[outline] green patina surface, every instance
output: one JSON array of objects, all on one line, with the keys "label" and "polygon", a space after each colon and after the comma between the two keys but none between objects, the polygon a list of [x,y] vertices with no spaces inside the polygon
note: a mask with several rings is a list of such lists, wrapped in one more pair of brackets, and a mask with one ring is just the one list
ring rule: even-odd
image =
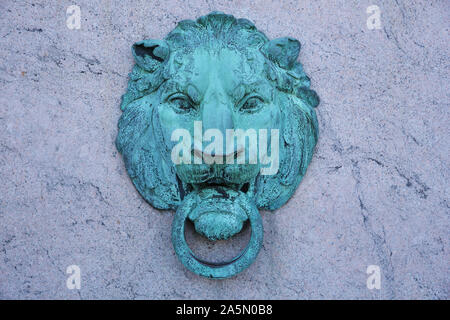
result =
[{"label": "green patina surface", "polygon": [[[293,38],[282,38],[270,40],[249,21],[221,13],[213,12],[194,21],[183,21],[163,40],[143,40],[132,45],[132,52],[136,63],[131,73],[127,92],[123,96],[121,107],[123,113],[119,121],[119,131],[116,144],[124,159],[127,171],[137,189],[146,200],[156,208],[176,210],[172,234],[173,245],[178,256],[185,266],[197,274],[213,278],[226,278],[241,272],[254,261],[262,244],[263,228],[258,208],[274,210],[280,207],[291,197],[305,173],[318,138],[318,128],[315,110],[319,100],[315,92],[309,89],[310,81],[297,59],[301,44]],[[202,121],[203,130],[216,129],[226,137],[226,129],[256,129],[279,129],[279,170],[273,175],[260,175],[260,163],[254,164],[174,164],[170,154],[178,142],[170,140],[174,129],[185,129],[194,137],[194,121]],[[184,237],[185,219],[193,220],[197,231],[212,240],[227,239],[241,230],[244,222],[249,218],[253,234],[248,246],[243,253],[228,263],[214,264],[197,259],[188,247]],[[225,155],[225,149],[214,152]]]}]

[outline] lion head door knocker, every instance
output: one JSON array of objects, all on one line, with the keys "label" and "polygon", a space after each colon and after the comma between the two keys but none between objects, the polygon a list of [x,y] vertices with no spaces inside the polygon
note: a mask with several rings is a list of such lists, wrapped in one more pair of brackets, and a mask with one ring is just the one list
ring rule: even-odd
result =
[{"label": "lion head door knocker", "polygon": [[[172,241],[177,256],[186,267],[195,273],[209,278],[226,278],[237,274],[249,266],[255,259],[263,242],[263,227],[258,208],[274,210],[282,206],[291,197],[301,180],[311,159],[318,136],[318,126],[314,108],[319,104],[319,98],[310,88],[310,82],[297,59],[300,49],[300,42],[290,37],[270,40],[249,21],[221,13],[213,12],[194,21],[188,20],[182,21],[162,40],[143,40],[132,45],[132,52],[136,63],[131,73],[127,91],[123,97],[121,107],[123,112],[118,125],[117,149],[122,153],[127,171],[138,191],[155,208],[176,210],[172,228]],[[249,219],[251,227],[250,241],[245,250],[231,261],[224,263],[210,263],[198,259],[188,247],[184,234],[186,218],[193,221],[196,231],[211,240],[228,239],[241,230],[245,221]]]}]

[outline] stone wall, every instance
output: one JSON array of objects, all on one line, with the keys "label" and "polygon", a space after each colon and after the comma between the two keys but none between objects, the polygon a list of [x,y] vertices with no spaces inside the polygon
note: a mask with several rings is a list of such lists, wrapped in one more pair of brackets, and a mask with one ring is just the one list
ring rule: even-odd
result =
[{"label": "stone wall", "polygon": [[[386,0],[318,1],[123,1],[103,1],[94,5],[92,1],[10,1],[0,3],[0,106],[0,298],[50,298],[87,299],[91,298],[162,299],[170,298],[265,299],[352,298],[449,299],[449,71],[448,20],[450,8],[447,1],[390,1]],[[161,39],[182,19],[194,19],[215,9],[249,19],[270,38],[293,36],[302,42],[300,60],[322,102],[317,109],[320,131],[318,147],[304,179],[291,200],[275,213],[263,212],[264,246],[254,264],[235,278],[217,281],[201,278],[185,269],[174,254],[170,237],[173,212],[158,211],[145,202],[132,185],[115,146],[120,99],[125,90],[133,62],[130,46],[136,41],[148,38]],[[231,243],[208,243],[190,230],[193,246],[201,255],[218,257],[238,252],[248,238],[248,230]],[[81,270],[81,290],[68,290],[66,268],[77,264]],[[81,9],[81,29],[68,29],[66,10],[73,3]],[[381,289],[368,290],[366,269],[370,265],[380,266]],[[380,9],[380,29],[368,29],[366,8],[376,4]]]}]

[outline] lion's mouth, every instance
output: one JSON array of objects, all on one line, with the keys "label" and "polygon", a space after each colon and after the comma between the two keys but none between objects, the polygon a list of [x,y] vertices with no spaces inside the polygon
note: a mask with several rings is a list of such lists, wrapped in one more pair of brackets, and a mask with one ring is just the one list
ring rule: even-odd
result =
[{"label": "lion's mouth", "polygon": [[211,179],[205,182],[201,183],[191,183],[185,184],[184,189],[181,182],[177,176],[177,180],[179,180],[179,186],[183,194],[186,194],[190,192],[195,191],[199,192],[204,189],[214,188],[218,190],[225,190],[229,189],[233,190],[237,192],[241,192],[246,194],[249,193],[251,184],[250,182],[240,183],[232,183],[226,182],[221,179]]},{"label": "lion's mouth", "polygon": [[192,184],[193,190],[199,190],[197,191],[207,188],[215,188],[220,189],[222,188],[227,189],[231,189],[235,191],[239,191],[245,193],[247,193],[249,189],[250,184],[249,182],[243,183],[232,183],[226,182],[222,179],[216,179],[211,179],[203,183],[196,184]]},{"label": "lion's mouth", "polygon": [[184,196],[193,191],[200,192],[205,189],[209,189],[213,188],[219,190],[232,190],[236,192],[239,192],[250,195],[253,192],[255,179],[252,179],[251,181],[240,183],[235,183],[227,181],[222,178],[212,177],[203,182],[195,183],[191,182],[187,183],[183,183],[177,174],[177,180],[182,200]]},{"label": "lion's mouth", "polygon": [[203,171],[198,167],[190,166],[185,168],[181,172],[189,175],[184,175],[186,181],[177,175],[177,179],[182,201],[186,197],[194,197],[196,203],[193,210],[189,215],[189,219],[193,221],[197,232],[212,240],[227,239],[231,237],[242,230],[243,224],[248,218],[242,208],[241,202],[249,203],[254,196],[256,175],[252,174],[250,170],[245,170],[234,168],[230,171],[234,174],[228,177],[224,174],[216,174],[209,170],[213,167],[205,167]]},{"label": "lion's mouth", "polygon": [[241,183],[242,184],[228,183],[219,179],[211,179],[203,183],[193,184],[188,185],[191,190],[185,197],[194,197],[195,201],[193,208],[188,217],[194,223],[196,231],[211,240],[220,240],[227,239],[231,237],[242,230],[244,222],[249,218],[242,208],[242,202],[249,203],[251,196],[247,195],[253,190],[251,182]]}]

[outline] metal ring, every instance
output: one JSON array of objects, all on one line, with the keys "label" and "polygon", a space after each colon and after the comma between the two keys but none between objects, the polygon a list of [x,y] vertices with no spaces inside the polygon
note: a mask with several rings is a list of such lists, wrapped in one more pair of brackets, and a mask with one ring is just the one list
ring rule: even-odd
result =
[{"label": "metal ring", "polygon": [[172,241],[176,254],[185,267],[195,273],[204,277],[216,279],[222,279],[231,277],[241,272],[252,264],[259,252],[263,241],[263,228],[261,216],[255,206],[248,206],[248,215],[251,226],[251,237],[247,246],[240,254],[230,261],[223,263],[214,263],[205,261],[197,258],[187,244],[185,237],[185,222],[190,211],[190,205],[179,207],[175,214],[172,226]]}]

